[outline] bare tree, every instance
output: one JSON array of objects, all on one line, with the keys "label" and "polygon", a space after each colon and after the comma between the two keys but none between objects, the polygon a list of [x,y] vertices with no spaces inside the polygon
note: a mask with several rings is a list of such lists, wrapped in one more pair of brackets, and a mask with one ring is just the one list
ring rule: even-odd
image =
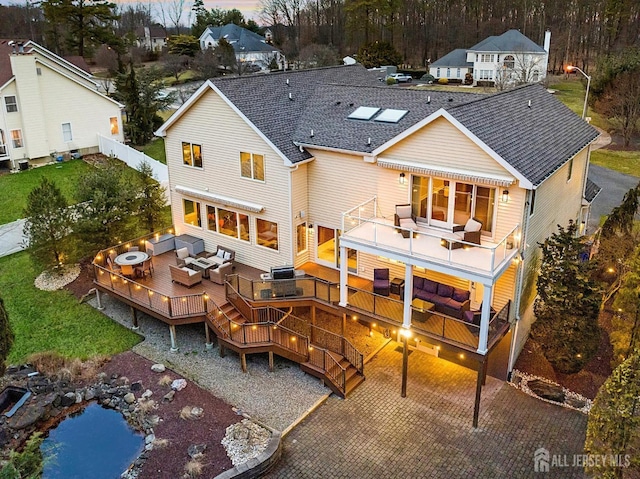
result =
[{"label": "bare tree", "polygon": [[157,4],[159,11],[159,15],[162,20],[162,23],[166,26],[170,24],[174,26],[176,34],[180,34],[181,21],[184,13],[185,4],[185,0],[159,0]]}]

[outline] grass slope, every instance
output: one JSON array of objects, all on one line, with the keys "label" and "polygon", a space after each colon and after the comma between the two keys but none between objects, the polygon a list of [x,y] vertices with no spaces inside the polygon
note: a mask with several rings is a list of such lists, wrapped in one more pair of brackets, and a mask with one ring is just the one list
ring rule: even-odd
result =
[{"label": "grass slope", "polygon": [[166,156],[165,149],[164,138],[156,138],[142,148],[143,153],[152,158],[166,165]]},{"label": "grass slope", "polygon": [[640,177],[640,151],[624,151],[601,149],[599,150],[591,151],[591,163],[633,176]]},{"label": "grass slope", "polygon": [[39,184],[42,177],[48,177],[58,186],[69,203],[73,203],[73,196],[79,177],[92,167],[82,160],[78,159],[58,164],[44,166],[15,174],[0,176],[0,190],[2,194],[0,201],[0,224],[5,224],[22,218],[22,212],[26,205],[29,193]]},{"label": "grass slope", "polygon": [[0,259],[0,291],[5,302],[11,324],[16,338],[8,359],[8,363],[19,363],[32,353],[46,351],[55,351],[66,357],[77,357],[83,359],[96,355],[113,355],[129,349],[140,341],[139,336],[121,326],[87,304],[79,304],[77,299],[66,290],[48,292],[38,290],[34,285],[34,281],[40,271],[36,270],[27,252],[21,252]]}]

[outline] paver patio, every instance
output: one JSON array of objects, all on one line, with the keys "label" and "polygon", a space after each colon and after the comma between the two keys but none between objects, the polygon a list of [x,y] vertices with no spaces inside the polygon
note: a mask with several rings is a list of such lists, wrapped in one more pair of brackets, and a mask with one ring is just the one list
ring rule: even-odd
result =
[{"label": "paver patio", "polygon": [[[402,353],[398,343],[390,342],[365,368],[366,380],[346,401],[333,396],[285,437],[282,460],[267,477],[278,478],[472,478],[585,477],[582,468],[571,466],[574,454],[581,454],[585,437],[587,418],[584,414],[537,400],[496,379],[488,377],[482,395],[479,429],[475,430],[471,427],[476,379],[476,372],[416,351],[410,353],[407,398],[400,398]],[[551,467],[550,472],[543,474],[534,472],[534,451],[542,447],[548,449],[551,455],[559,455],[568,462],[569,467]]]}]

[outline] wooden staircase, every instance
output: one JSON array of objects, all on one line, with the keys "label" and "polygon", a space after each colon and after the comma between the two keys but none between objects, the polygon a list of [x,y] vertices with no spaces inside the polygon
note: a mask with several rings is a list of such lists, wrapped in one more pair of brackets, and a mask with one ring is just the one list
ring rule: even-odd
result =
[{"label": "wooden staircase", "polygon": [[[345,398],[360,384],[364,381],[365,377],[361,371],[346,358],[338,353],[324,349],[310,342],[310,349],[321,351],[328,356],[323,364],[327,364],[326,369],[315,364],[299,355],[282,354],[289,359],[299,363],[301,368],[305,372],[323,380],[324,384],[340,397]],[[241,327],[250,325],[237,309],[228,301],[218,307],[219,311],[213,311],[206,315],[206,322],[221,341],[229,347],[233,342],[233,349],[240,352],[250,353],[254,345],[244,345],[234,342],[226,325],[230,322]],[[277,354],[282,351],[275,342],[268,350]]]}]

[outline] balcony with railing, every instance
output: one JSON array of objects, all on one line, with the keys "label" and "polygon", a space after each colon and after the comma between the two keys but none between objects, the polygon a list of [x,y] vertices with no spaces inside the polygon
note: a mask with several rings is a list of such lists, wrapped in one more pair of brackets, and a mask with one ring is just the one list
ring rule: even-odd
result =
[{"label": "balcony with railing", "polygon": [[393,220],[380,216],[376,197],[375,197],[343,213],[341,245],[346,247],[396,259],[405,263],[430,269],[445,269],[452,274],[467,278],[471,275],[488,279],[495,279],[507,268],[512,260],[517,257],[517,242],[520,236],[520,226],[516,225],[504,237],[494,240],[482,237],[481,244],[470,243],[462,240],[451,240],[451,233],[435,228],[419,225],[417,230],[406,229],[394,225]]}]

